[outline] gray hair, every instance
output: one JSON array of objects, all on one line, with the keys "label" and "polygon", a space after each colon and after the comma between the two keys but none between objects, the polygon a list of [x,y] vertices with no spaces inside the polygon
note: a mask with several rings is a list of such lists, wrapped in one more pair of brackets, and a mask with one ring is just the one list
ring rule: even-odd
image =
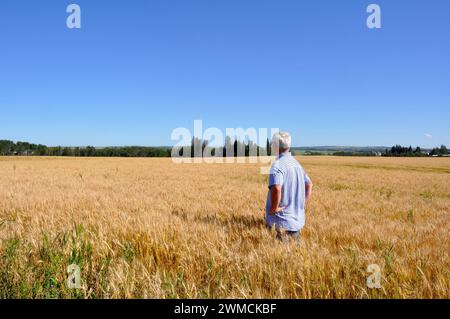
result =
[{"label": "gray hair", "polygon": [[291,135],[287,132],[278,132],[273,135],[272,143],[277,143],[279,149],[284,151],[290,149],[292,140]]}]

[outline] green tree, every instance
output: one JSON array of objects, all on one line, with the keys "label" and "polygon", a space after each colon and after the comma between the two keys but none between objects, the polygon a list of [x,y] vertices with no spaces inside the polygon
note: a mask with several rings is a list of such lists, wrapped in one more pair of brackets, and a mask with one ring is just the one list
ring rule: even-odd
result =
[{"label": "green tree", "polygon": [[271,143],[269,139],[270,138],[267,138],[266,143],[266,151],[268,156],[271,156]]}]

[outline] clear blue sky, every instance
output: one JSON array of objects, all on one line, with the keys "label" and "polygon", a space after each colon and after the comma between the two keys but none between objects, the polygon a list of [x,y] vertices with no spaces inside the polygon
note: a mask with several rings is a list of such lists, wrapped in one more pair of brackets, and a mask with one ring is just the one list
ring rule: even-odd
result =
[{"label": "clear blue sky", "polygon": [[[370,0],[307,0],[155,0],[139,1],[71,0],[4,0],[0,4],[0,139],[23,140],[50,145],[173,145],[169,135],[175,127],[193,128],[194,119],[202,119],[205,127],[277,127],[292,132],[295,145],[392,145],[397,143],[427,147],[450,143],[450,0]],[[366,27],[366,6],[377,2],[382,8],[382,30],[371,30]],[[66,26],[66,5],[78,3],[82,10],[82,30],[69,30]]]}]

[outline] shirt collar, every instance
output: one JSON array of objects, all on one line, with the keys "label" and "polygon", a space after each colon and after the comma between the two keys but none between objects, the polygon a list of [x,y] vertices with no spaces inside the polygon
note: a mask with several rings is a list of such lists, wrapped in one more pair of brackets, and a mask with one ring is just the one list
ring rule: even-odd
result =
[{"label": "shirt collar", "polygon": [[279,159],[285,156],[291,156],[291,152],[289,151],[285,151],[287,152],[284,152],[278,155],[278,159]]}]

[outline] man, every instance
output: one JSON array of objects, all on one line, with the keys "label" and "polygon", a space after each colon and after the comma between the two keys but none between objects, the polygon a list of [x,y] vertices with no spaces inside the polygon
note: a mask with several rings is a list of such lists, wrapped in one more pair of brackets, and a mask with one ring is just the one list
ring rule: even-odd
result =
[{"label": "man", "polygon": [[268,227],[275,227],[277,234],[277,239],[284,241],[289,238],[299,239],[301,229],[305,226],[305,206],[312,193],[312,183],[310,179],[296,159],[290,154],[291,140],[290,133],[284,132],[274,134],[272,141],[272,154],[278,155],[276,160],[271,167],[269,178],[269,189],[266,206],[266,222]]}]

